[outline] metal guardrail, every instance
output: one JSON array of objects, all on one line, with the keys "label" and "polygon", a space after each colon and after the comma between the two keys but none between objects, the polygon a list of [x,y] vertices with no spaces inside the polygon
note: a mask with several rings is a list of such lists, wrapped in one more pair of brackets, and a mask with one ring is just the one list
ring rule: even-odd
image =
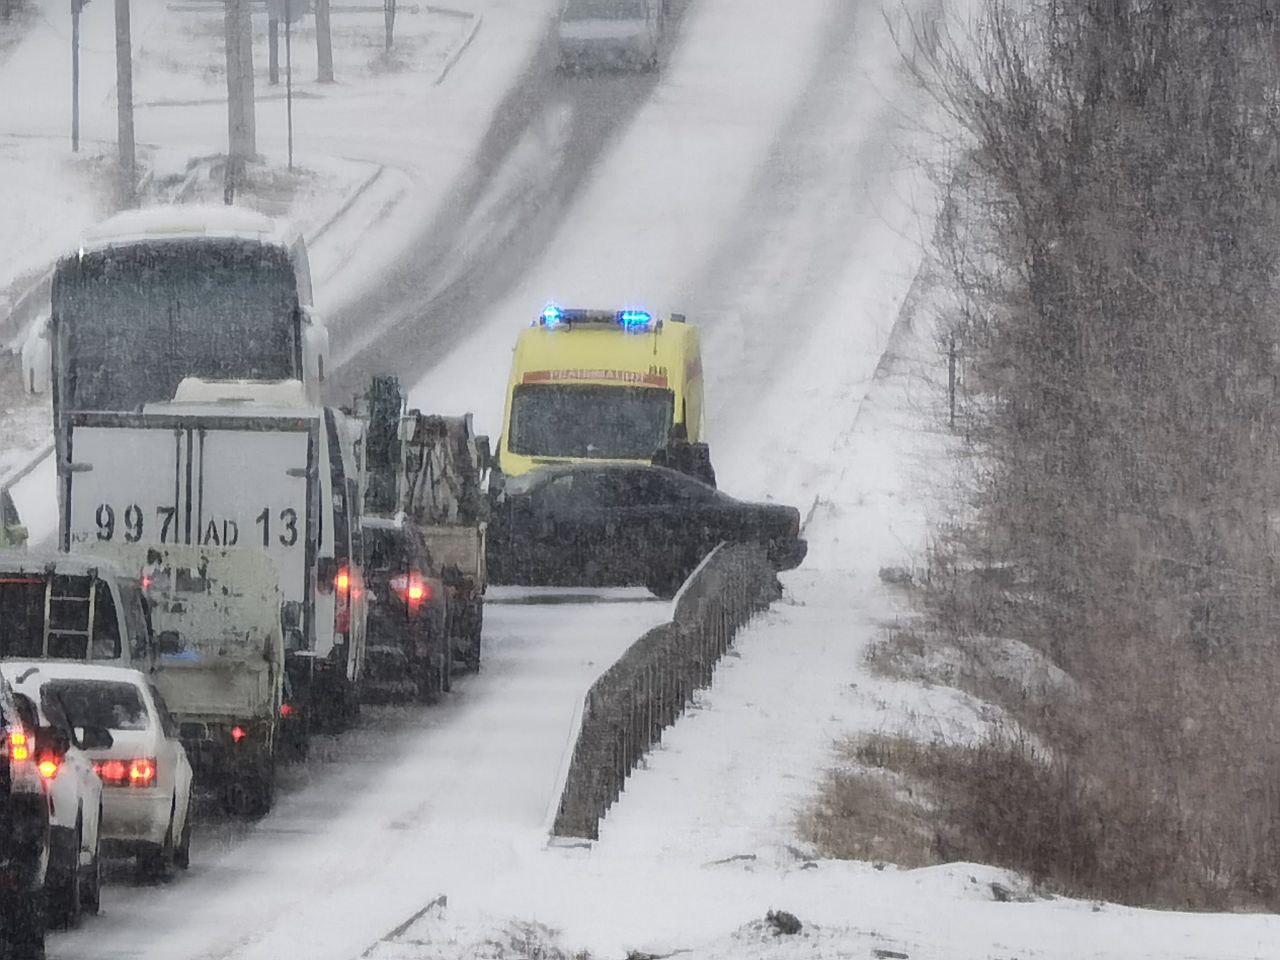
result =
[{"label": "metal guardrail", "polygon": [[687,581],[674,603],[674,619],[643,634],[592,686],[581,706],[572,753],[561,771],[558,801],[549,829],[552,837],[598,839],[599,822],[619,795],[630,772],[691,701],[694,691],[710,684],[716,662],[727,651],[737,631],[782,594],[775,573],[759,546],[721,543]]}]

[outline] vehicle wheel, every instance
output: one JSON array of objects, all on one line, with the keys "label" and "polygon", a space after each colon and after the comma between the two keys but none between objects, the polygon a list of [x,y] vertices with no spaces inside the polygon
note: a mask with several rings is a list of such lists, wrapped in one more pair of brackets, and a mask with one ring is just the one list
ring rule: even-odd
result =
[{"label": "vehicle wheel", "polygon": [[466,667],[469,672],[478,673],[480,669],[483,623],[483,603],[477,603],[467,631],[468,650],[465,660]]},{"label": "vehicle wheel", "polygon": [[171,876],[175,860],[174,837],[174,815],[171,807],[171,815],[164,839],[160,845],[152,847],[137,855],[136,864],[139,875],[144,879],[154,882],[168,880]]},{"label": "vehicle wheel", "polygon": [[[82,906],[84,911],[92,915],[98,914],[100,906],[101,876],[100,834],[94,846],[93,857],[89,866],[80,876]],[[100,832],[102,820],[102,815],[100,810],[98,822]]]},{"label": "vehicle wheel", "polygon": [[433,705],[439,702],[442,693],[441,689],[442,679],[440,670],[433,663],[428,662],[419,666],[416,671],[419,702],[429,705]]},{"label": "vehicle wheel", "polygon": [[60,864],[48,887],[50,915],[55,924],[64,928],[72,928],[79,923],[82,912],[79,855],[82,844],[82,825],[78,819],[68,862]]},{"label": "vehicle wheel", "polygon": [[45,922],[41,891],[0,891],[0,957],[16,960],[44,960]]},{"label": "vehicle wheel", "polygon": [[191,822],[191,805],[189,799],[179,840],[174,852],[174,863],[180,869],[185,870],[189,868],[190,862],[190,846],[192,829]]},{"label": "vehicle wheel", "polygon": [[452,676],[454,668],[454,654],[452,640],[450,637],[444,645],[444,661],[441,673],[441,689],[442,693],[447,693],[451,692],[452,686]]},{"label": "vehicle wheel", "polygon": [[252,769],[243,772],[229,783],[223,794],[223,805],[233,815],[251,819],[255,819],[265,815],[270,811],[274,800],[274,767],[273,758],[269,755]]},{"label": "vehicle wheel", "polygon": [[310,712],[303,709],[301,713],[287,720],[281,720],[277,727],[282,756],[286,761],[303,762],[309,757],[311,721]]}]

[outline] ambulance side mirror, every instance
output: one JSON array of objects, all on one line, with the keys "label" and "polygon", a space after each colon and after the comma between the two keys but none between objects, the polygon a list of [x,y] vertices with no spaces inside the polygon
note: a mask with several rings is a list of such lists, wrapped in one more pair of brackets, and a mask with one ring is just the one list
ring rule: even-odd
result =
[{"label": "ambulance side mirror", "polygon": [[34,325],[23,344],[21,354],[23,384],[26,392],[37,395],[47,393],[51,377],[51,351],[49,337],[51,325],[48,318],[44,318]]}]

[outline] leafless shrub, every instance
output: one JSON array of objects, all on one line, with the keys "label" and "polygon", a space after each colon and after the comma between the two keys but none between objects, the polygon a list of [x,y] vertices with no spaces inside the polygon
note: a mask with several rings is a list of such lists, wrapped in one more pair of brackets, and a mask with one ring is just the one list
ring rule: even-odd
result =
[{"label": "leafless shrub", "polygon": [[[1280,902],[1280,732],[1274,717],[1280,698],[1280,568],[1276,520],[1280,494],[1277,342],[1277,187],[1280,182],[1280,24],[1274,0],[985,0],[985,18],[965,36],[941,34],[927,55],[916,50],[915,68],[968,138],[949,183],[939,225],[938,255],[950,271],[961,303],[942,331],[964,357],[963,432],[973,467],[975,521],[950,532],[931,562],[927,603],[932,631],[966,654],[965,666],[1046,751],[1040,756],[1021,735],[1000,736],[977,748],[930,749],[918,762],[937,789],[947,824],[944,853],[996,860],[1079,890],[1130,902],[1209,905]],[[980,657],[982,636],[1012,638],[1070,677],[1071,692],[995,682],[995,664]]]},{"label": "leafless shrub", "polygon": [[826,857],[893,863],[905,867],[925,866],[939,862],[933,827],[934,813],[903,779],[884,770],[872,770],[860,765],[831,771],[813,806],[803,813],[798,823],[800,834]]}]

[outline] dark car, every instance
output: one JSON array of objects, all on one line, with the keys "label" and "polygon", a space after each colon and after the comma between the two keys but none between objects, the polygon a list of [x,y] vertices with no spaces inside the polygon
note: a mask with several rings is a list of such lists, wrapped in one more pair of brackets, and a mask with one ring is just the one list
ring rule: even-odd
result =
[{"label": "dark car", "polygon": [[429,700],[450,689],[453,659],[447,631],[448,619],[447,593],[440,580],[432,576],[431,554],[422,533],[403,516],[392,518],[365,518],[362,525],[365,555],[364,575],[368,601],[367,642],[364,686],[367,699],[388,700],[413,695]]},{"label": "dark car", "polygon": [[44,956],[44,894],[45,874],[50,853],[49,800],[37,766],[37,715],[33,705],[17,697],[4,679],[0,677],[0,793],[0,958],[38,958]]},{"label": "dark car", "polygon": [[800,515],[793,506],[740,501],[692,477],[665,467],[621,464],[572,464],[538,469],[509,480],[491,520],[489,566],[495,582],[556,586],[605,586],[644,585],[661,598],[672,597],[703,558],[721,541],[761,544],[776,570],[795,568],[806,554],[806,542],[799,537]]}]

